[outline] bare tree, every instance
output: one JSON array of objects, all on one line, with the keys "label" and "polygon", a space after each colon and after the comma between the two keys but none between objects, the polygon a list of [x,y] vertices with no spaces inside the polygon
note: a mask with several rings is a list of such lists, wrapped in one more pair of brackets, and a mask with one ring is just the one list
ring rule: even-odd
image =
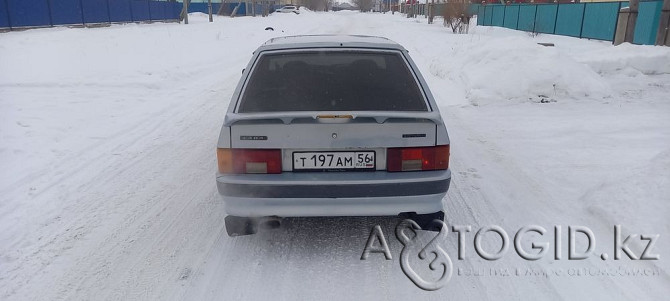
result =
[{"label": "bare tree", "polygon": [[373,1],[375,0],[353,0],[353,3],[358,7],[361,12],[366,12],[371,10],[373,5]]},{"label": "bare tree", "polygon": [[468,11],[468,3],[462,0],[456,0],[455,2],[447,3],[443,4],[445,5],[442,14],[444,22],[444,26],[448,26],[452,29],[453,33],[467,33],[469,28],[469,24],[471,17],[472,17]]},{"label": "bare tree", "polygon": [[316,11],[328,11],[332,8],[333,2],[333,0],[300,0],[299,2],[298,0],[298,5],[303,6],[311,10]]},{"label": "bare tree", "polygon": [[326,11],[326,12],[332,9],[333,5],[333,0],[315,0],[313,1],[320,2],[318,11],[319,10]]},{"label": "bare tree", "polygon": [[188,7],[190,3],[190,0],[184,0],[182,8],[182,10],[180,13],[180,21],[182,20],[186,23],[184,24],[188,24]]}]

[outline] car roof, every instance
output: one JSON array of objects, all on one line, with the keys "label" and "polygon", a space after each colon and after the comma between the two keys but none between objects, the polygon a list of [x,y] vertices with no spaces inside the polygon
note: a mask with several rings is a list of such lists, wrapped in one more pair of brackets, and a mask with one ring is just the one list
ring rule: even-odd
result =
[{"label": "car roof", "polygon": [[257,51],[310,48],[368,48],[405,50],[402,46],[395,42],[384,37],[359,35],[299,35],[295,36],[277,37],[269,40],[259,47]]}]

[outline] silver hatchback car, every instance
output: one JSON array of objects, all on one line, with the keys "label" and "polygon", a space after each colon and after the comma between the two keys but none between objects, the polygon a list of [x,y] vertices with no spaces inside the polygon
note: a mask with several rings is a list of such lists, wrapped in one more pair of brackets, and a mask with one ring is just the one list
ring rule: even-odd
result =
[{"label": "silver hatchback car", "polygon": [[282,13],[292,13],[299,14],[299,11],[297,7],[295,6],[284,6],[280,8],[275,10],[275,12]]},{"label": "silver hatchback car", "polygon": [[421,225],[444,216],[442,202],[450,184],[449,155],[449,137],[435,101],[425,81],[405,49],[400,45],[383,37],[319,35],[283,37],[271,39],[258,48],[244,71],[230,103],[218,141],[217,157],[218,161],[217,186],[225,204],[227,232],[230,236],[255,233],[259,220],[269,217],[320,216],[365,216],[404,215],[417,221]]}]

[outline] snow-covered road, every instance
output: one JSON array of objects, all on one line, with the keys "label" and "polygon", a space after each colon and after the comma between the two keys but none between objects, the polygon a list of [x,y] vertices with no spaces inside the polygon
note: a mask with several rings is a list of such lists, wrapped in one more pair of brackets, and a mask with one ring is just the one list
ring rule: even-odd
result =
[{"label": "snow-covered road", "polygon": [[[660,300],[670,295],[670,101],[670,48],[626,45],[614,47],[608,43],[544,35],[535,38],[507,29],[474,27],[469,35],[453,35],[439,24],[427,25],[425,19],[408,19],[398,15],[305,12],[260,18],[216,18],[213,24],[197,13],[191,17],[192,24],[133,24],[91,29],[52,28],[0,34],[0,295],[1,300],[306,300],[310,299],[551,300]],[[449,225],[472,225],[465,241],[465,260],[457,260],[457,233],[450,233],[443,244],[454,263],[454,274],[446,287],[434,292],[421,291],[403,273],[397,260],[402,246],[394,236],[395,218],[289,218],[280,229],[229,239],[223,225],[224,214],[214,181],[216,139],[229,98],[254,48],[274,36],[323,33],[382,35],[403,44],[420,67],[439,103],[451,136],[453,182],[444,204]],[[512,237],[521,226],[539,225],[549,230],[543,237],[530,235],[524,242],[553,242],[553,225],[563,226],[563,259],[554,261],[553,251],[538,261],[523,261],[512,248],[498,261],[483,260],[472,250],[474,232],[487,225],[500,225]],[[600,253],[613,253],[613,225],[622,224],[625,234],[661,234],[652,253],[660,254],[660,260],[601,260]],[[595,255],[585,260],[567,260],[567,227],[588,226],[596,236]],[[380,224],[392,250],[393,261],[375,253],[367,260],[359,260],[372,226]],[[483,243],[490,251],[499,248],[500,244],[492,234]],[[646,246],[640,242],[631,247],[638,256]],[[554,42],[556,47],[540,47],[536,42]],[[635,270],[653,271],[653,275],[635,274]]]}]

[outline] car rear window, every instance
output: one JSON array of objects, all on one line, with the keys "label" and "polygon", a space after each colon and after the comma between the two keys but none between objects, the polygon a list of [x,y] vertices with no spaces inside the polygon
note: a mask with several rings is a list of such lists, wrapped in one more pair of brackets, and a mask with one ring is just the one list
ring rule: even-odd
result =
[{"label": "car rear window", "polygon": [[387,52],[329,51],[306,51],[277,54],[266,54],[261,56],[256,64],[246,85],[237,111],[241,113],[296,111],[428,111],[428,107],[419,87],[407,64],[399,53]]}]

